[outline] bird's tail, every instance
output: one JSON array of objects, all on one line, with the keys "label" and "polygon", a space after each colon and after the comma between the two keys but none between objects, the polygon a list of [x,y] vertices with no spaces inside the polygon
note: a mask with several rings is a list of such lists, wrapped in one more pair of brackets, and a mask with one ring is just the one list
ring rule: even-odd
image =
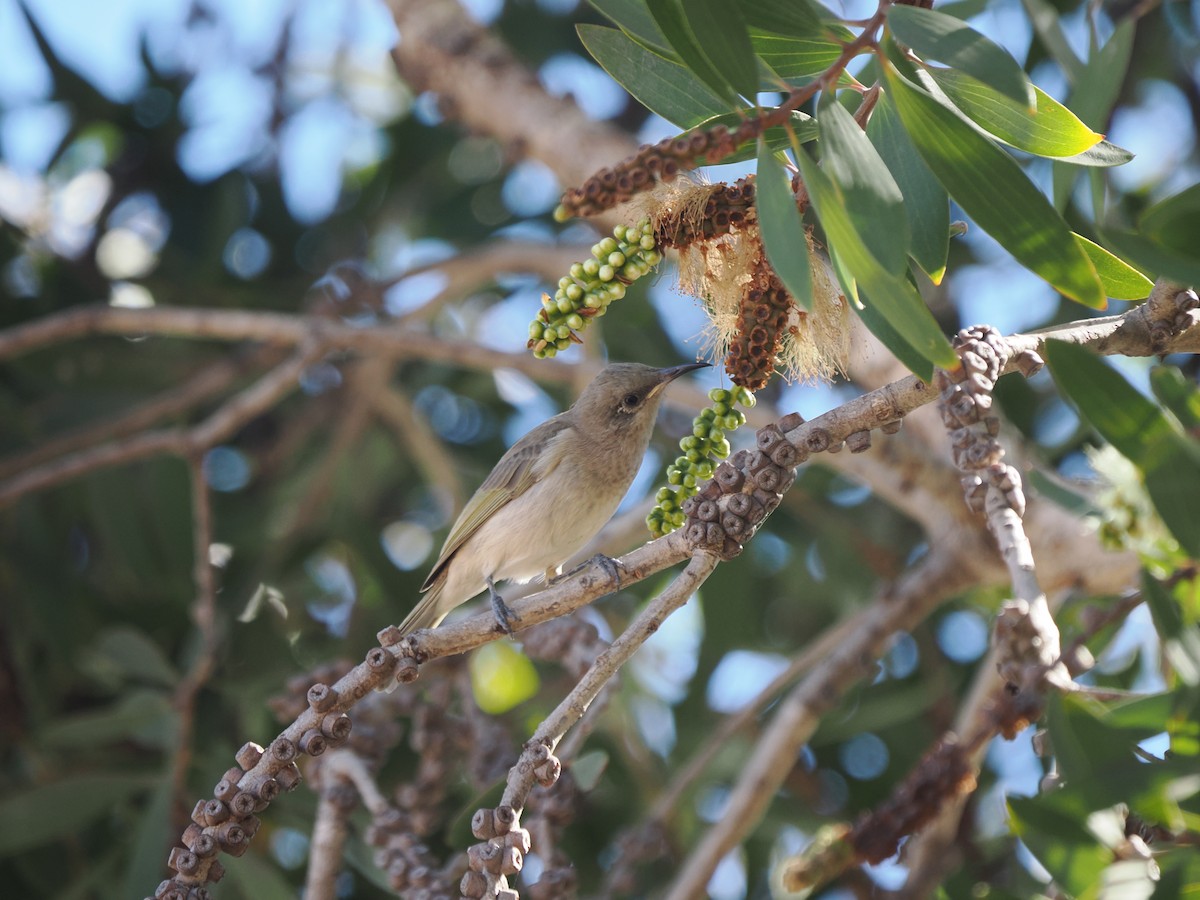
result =
[{"label": "bird's tail", "polygon": [[401,623],[399,627],[401,636],[406,636],[419,629],[436,627],[444,618],[450,609],[442,607],[444,578],[439,583],[435,583],[426,593],[418,604]]}]

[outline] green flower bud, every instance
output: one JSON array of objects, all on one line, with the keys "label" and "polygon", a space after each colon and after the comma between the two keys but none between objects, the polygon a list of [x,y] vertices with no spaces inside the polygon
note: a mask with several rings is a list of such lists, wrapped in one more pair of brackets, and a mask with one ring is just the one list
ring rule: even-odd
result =
[{"label": "green flower bud", "polygon": [[697,482],[696,476],[693,474],[689,474],[683,477],[683,483],[686,488],[694,489]]},{"label": "green flower bud", "polygon": [[585,319],[577,313],[573,313],[566,318],[566,323],[570,329],[577,331],[583,329],[585,326]]},{"label": "green flower bud", "polygon": [[625,265],[626,261],[625,255],[618,250],[615,250],[607,256],[606,260],[607,264],[611,266],[615,269],[618,269]]},{"label": "green flower bud", "polygon": [[698,450],[689,450],[686,455],[686,457],[689,463],[697,463],[702,460],[703,456]]},{"label": "green flower bud", "polygon": [[573,282],[565,289],[565,296],[572,301],[576,303],[583,298],[584,290],[577,284]]},{"label": "green flower bud", "polygon": [[621,276],[629,281],[635,281],[644,276],[648,271],[647,267],[635,261],[629,261],[621,269]]},{"label": "green flower bud", "polygon": [[670,488],[662,487],[656,493],[655,497],[656,501],[660,503],[664,500],[673,496],[673,492]]},{"label": "green flower bud", "polygon": [[536,341],[541,340],[544,331],[544,327],[540,320],[535,320],[529,324],[528,334],[531,340]]},{"label": "green flower bud", "polygon": [[736,386],[734,390],[735,399],[739,404],[748,408],[753,408],[756,403],[756,399],[753,393],[741,386]]},{"label": "green flower bud", "polygon": [[573,279],[569,275],[561,277],[558,282],[558,287],[563,290],[573,283]]},{"label": "green flower bud", "polygon": [[584,300],[584,304],[587,308],[594,309],[599,309],[603,304],[601,297],[595,293],[588,293]]},{"label": "green flower bud", "polygon": [[640,221],[639,227],[643,235],[653,235],[653,228],[648,218]]},{"label": "green flower bud", "polygon": [[656,247],[656,241],[652,234],[645,234],[640,238],[639,247],[644,251],[654,250]]},{"label": "green flower bud", "polygon": [[729,442],[723,439],[715,444],[711,451],[713,455],[720,459],[725,459],[730,455],[731,449]]},{"label": "green flower bud", "polygon": [[648,250],[643,252],[642,257],[643,262],[648,266],[652,267],[658,265],[662,260],[662,254],[655,250]]},{"label": "green flower bud", "polygon": [[570,337],[570,328],[565,324],[559,324],[556,328],[556,339],[565,339]]},{"label": "green flower bud", "polygon": [[595,259],[587,259],[582,265],[584,275],[590,278],[595,278],[598,274],[600,266],[599,262]]},{"label": "green flower bud", "polygon": [[713,427],[710,430],[707,436],[714,444],[718,444],[725,439],[724,431],[721,428]]},{"label": "green flower bud", "polygon": [[608,237],[601,240],[598,245],[600,252],[595,254],[598,259],[605,257],[618,249],[617,241],[613,237]]},{"label": "green flower bud", "polygon": [[728,403],[722,401],[718,401],[713,404],[712,409],[715,415],[715,416],[722,417],[727,415],[730,411],[730,407]]},{"label": "green flower bud", "polygon": [[701,422],[694,425],[693,430],[693,434],[695,438],[702,438],[707,436],[709,431],[709,426],[705,423]]},{"label": "green flower bud", "polygon": [[622,299],[625,295],[627,290],[625,285],[619,282],[613,282],[607,289],[608,294],[612,300],[617,300]]},{"label": "green flower bud", "polygon": [[583,279],[585,275],[583,263],[576,262],[570,268],[569,273],[571,278],[577,280]]},{"label": "green flower bud", "polygon": [[682,450],[696,449],[699,442],[698,438],[694,436],[688,436],[680,440],[679,445]]},{"label": "green flower bud", "polygon": [[606,264],[601,266],[600,266],[597,274],[599,279],[603,282],[611,282],[615,277],[615,269],[610,265]]},{"label": "green flower bud", "polygon": [[722,388],[714,388],[709,391],[708,395],[709,399],[716,403],[723,402],[728,402],[731,398],[730,391]]},{"label": "green flower bud", "polygon": [[736,409],[732,409],[728,417],[735,422],[734,428],[739,427],[746,423],[746,415],[741,411]]},{"label": "green flower bud", "polygon": [[555,312],[557,309],[556,301],[548,295],[543,295],[541,303],[544,309],[548,312]]},{"label": "green flower bud", "polygon": [[711,462],[707,460],[703,460],[696,464],[694,470],[695,474],[698,479],[707,479],[712,477],[714,468]]},{"label": "green flower bud", "polygon": [[678,485],[684,482],[682,474],[677,468],[672,471],[668,471],[667,478],[668,485]]},{"label": "green flower bud", "polygon": [[565,315],[574,311],[576,305],[564,295],[561,299],[557,300],[556,304],[558,312]]},{"label": "green flower bud", "polygon": [[624,241],[626,238],[627,228],[623,225],[618,225],[613,228],[613,237],[619,241]]},{"label": "green flower bud", "polygon": [[560,338],[554,343],[558,350],[565,350],[570,346],[571,342],[568,336],[564,338]]},{"label": "green flower bud", "polygon": [[717,414],[714,408],[704,408],[694,421],[697,423],[702,422],[712,422],[715,418]]},{"label": "green flower bud", "polygon": [[545,340],[548,342],[552,342],[556,341],[558,337],[556,327],[548,325],[544,327],[541,339]]}]

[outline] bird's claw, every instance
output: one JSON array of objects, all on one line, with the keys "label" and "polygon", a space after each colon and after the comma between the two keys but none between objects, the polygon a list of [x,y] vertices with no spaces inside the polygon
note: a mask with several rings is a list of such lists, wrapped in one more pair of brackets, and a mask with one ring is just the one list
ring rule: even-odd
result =
[{"label": "bird's claw", "polygon": [[520,617],[504,601],[500,594],[493,587],[490,591],[490,598],[493,612],[499,626],[505,634],[512,636],[514,632],[514,624],[520,624]]}]

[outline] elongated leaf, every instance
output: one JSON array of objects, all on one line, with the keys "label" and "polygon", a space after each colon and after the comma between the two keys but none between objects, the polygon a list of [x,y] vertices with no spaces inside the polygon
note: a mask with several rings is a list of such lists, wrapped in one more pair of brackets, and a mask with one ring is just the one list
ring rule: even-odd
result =
[{"label": "elongated leaf", "polygon": [[880,99],[868,124],[867,134],[895,180],[903,196],[903,207],[908,220],[910,240],[909,254],[935,284],[940,283],[945,271],[949,240],[949,204],[946,192],[922,160],[909,138],[888,95],[884,94]]},{"label": "elongated leaf", "polygon": [[1075,239],[1092,261],[1107,296],[1112,299],[1125,300],[1138,300],[1147,298],[1154,283],[1137,270],[1095,243],[1075,233]]},{"label": "elongated leaf", "polygon": [[590,4],[620,28],[636,40],[650,47],[669,51],[669,42],[658,26],[646,5],[645,0],[589,0]]},{"label": "elongated leaf", "polygon": [[1200,449],[1169,420],[1159,407],[1139,393],[1122,376],[1084,349],[1074,345],[1051,341],[1046,346],[1046,357],[1056,382],[1085,419],[1110,443],[1142,471],[1147,490],[1164,522],[1183,548],[1194,556],[1200,554],[1200,516],[1195,515],[1200,506]]},{"label": "elongated leaf", "polygon": [[1068,157],[1080,154],[1101,141],[1103,136],[1091,130],[1068,109],[1034,86],[1035,105],[1032,110],[973,77],[957,70],[931,69],[930,73],[943,90],[966,115],[998,139],[1025,152],[1047,157]]},{"label": "elongated leaf", "polygon": [[824,94],[818,116],[823,170],[836,187],[856,230],[866,247],[885,270],[896,275],[905,270],[909,239],[908,219],[904,209],[904,198],[891,173],[872,143],[847,110],[834,99],[832,90]]},{"label": "elongated leaf", "polygon": [[1100,878],[1100,874],[1112,858],[1111,851],[1099,844],[1085,828],[1081,819],[1073,810],[1060,810],[1057,796],[1031,798],[1011,797],[1008,801],[1014,831],[1043,865],[1066,890],[1081,891]]},{"label": "elongated leaf", "polygon": [[1053,59],[1058,62],[1071,82],[1077,82],[1084,74],[1083,63],[1071,48],[1063,30],[1058,10],[1045,0],[1022,0],[1036,34]]},{"label": "elongated leaf", "polygon": [[1195,436],[1200,437],[1200,392],[1192,381],[1184,376],[1176,366],[1156,366],[1151,370],[1150,377],[1151,387],[1156,398]]},{"label": "elongated leaf", "polygon": [[1184,254],[1194,254],[1200,246],[1200,184],[1196,184],[1155,204],[1143,212],[1139,219],[1140,230],[1146,236],[1168,249]]},{"label": "elongated leaf", "polygon": [[647,5],[658,26],[670,43],[671,47],[686,67],[709,88],[710,92],[721,98],[726,105],[722,112],[739,106],[735,90],[711,62],[702,50],[688,24],[679,0],[647,0]]},{"label": "elongated leaf", "polygon": [[682,7],[688,23],[703,53],[726,82],[751,102],[755,100],[758,89],[758,70],[745,22],[737,5],[719,0],[682,0]]},{"label": "elongated leaf", "polygon": [[648,109],[682,128],[688,128],[727,111],[727,104],[703,84],[687,69],[652,52],[617,29],[587,24],[576,27],[580,39],[589,52],[606,71]]},{"label": "elongated leaf", "polygon": [[801,216],[797,208],[788,172],[761,138],[758,143],[758,162],[755,197],[763,245],[769,262],[793,298],[805,308],[811,310],[813,303],[812,273],[807,241]]},{"label": "elongated leaf", "polygon": [[[1074,156],[1057,158],[1056,162],[1079,166],[1094,167],[1112,167],[1125,164],[1134,158],[1134,154],[1123,148],[1103,140],[1084,152]],[[1054,170],[1059,171],[1057,165]]]},{"label": "elongated leaf", "polygon": [[113,807],[132,795],[154,786],[155,778],[148,775],[98,774],[73,776],[21,792],[11,792],[0,803],[0,856],[6,856],[61,839],[74,836],[90,823],[112,812]]},{"label": "elongated leaf", "polygon": [[[906,278],[886,271],[869,251],[854,227],[837,186],[803,152],[798,155],[801,171],[819,218],[841,267],[854,278],[865,305],[872,305],[912,349],[933,365],[949,367],[958,363],[955,353],[915,287]],[[928,367],[914,373],[928,378]],[[892,351],[900,358],[905,351],[902,347]],[[886,344],[888,334],[876,334]]]},{"label": "elongated leaf", "polygon": [[924,57],[940,61],[993,87],[997,92],[1030,109],[1035,107],[1035,97],[1030,83],[1022,68],[1008,52],[955,17],[914,6],[896,5],[888,10],[888,25],[895,37]]},{"label": "elongated leaf", "polygon": [[886,74],[901,119],[923,159],[950,194],[974,220],[1022,263],[1069,297],[1091,307],[1103,308],[1107,303],[1093,265],[1061,217],[1010,156],[953,111],[888,68]]},{"label": "elongated leaf", "polygon": [[1174,675],[1185,684],[1194,687],[1200,683],[1200,628],[1194,623],[1186,622],[1175,599],[1165,587],[1147,573],[1143,573],[1142,583],[1143,593],[1162,642],[1164,655],[1170,663]]},{"label": "elongated leaf", "polygon": [[910,371],[927,382],[931,380],[933,367],[932,363],[928,360],[895,330],[874,304],[858,305],[856,312],[871,333]]},{"label": "elongated leaf", "polygon": [[1101,236],[1105,243],[1112,248],[1123,258],[1129,260],[1141,270],[1157,277],[1165,277],[1184,284],[1200,284],[1200,261],[1194,253],[1180,253],[1140,234],[1101,228]]},{"label": "elongated leaf", "polygon": [[819,35],[826,29],[821,12],[817,6],[807,0],[738,0],[733,5],[738,6],[746,22],[750,27],[785,35],[804,38]]},{"label": "elongated leaf", "polygon": [[783,79],[814,76],[825,71],[839,56],[842,48],[836,41],[824,37],[802,38],[785,37],[756,31],[751,31],[751,44],[758,57]]}]

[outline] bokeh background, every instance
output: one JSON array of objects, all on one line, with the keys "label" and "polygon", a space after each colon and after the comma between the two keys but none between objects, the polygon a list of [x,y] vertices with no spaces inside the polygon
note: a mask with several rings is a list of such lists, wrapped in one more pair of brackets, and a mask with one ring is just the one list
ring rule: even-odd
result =
[{"label": "bokeh background", "polygon": [[[597,239],[589,224],[554,225],[550,215],[564,186],[547,165],[514,157],[489,136],[462,133],[429,94],[415,93],[397,75],[389,50],[403,38],[383,0],[0,0],[0,327],[10,327],[82,303],[300,312],[329,307],[364,326],[416,310],[446,287],[446,275],[428,267],[496,238],[544,243],[549,252]],[[93,473],[0,510],[0,878],[21,897],[141,896],[156,884],[179,816],[164,775],[180,748],[170,693],[194,653],[191,507],[186,467],[165,458]],[[511,442],[570,401],[568,385],[540,383],[511,368],[490,374],[425,362],[401,362],[391,380],[431,430],[458,480],[431,484],[388,422],[370,421],[339,446],[354,381],[352,360],[333,356],[307,368],[297,394],[204,456],[203,473],[214,496],[223,638],[216,673],[199,698],[186,782],[199,797],[245,739],[266,740],[277,728],[265,703],[287,677],[338,655],[361,656],[377,630],[406,613],[455,508]],[[594,824],[580,827],[581,868],[601,872],[606,843],[636,797],[781,670],[797,647],[867,599],[926,550],[920,530],[861,486],[813,464],[742,560],[723,567],[644,649],[594,740],[613,777],[593,794]],[[709,890],[715,898],[761,897],[767,861],[802,843],[815,821],[872,806],[946,724],[985,647],[995,590],[964,595],[891,648],[873,683],[859,687],[798,760],[788,791],[804,799],[722,864]],[[71,343],[0,365],[0,455],[18,461],[55,436],[99,423],[244,351],[198,341],[102,339]],[[1200,114],[1200,3],[1162,2],[1145,15],[1107,138],[1137,155],[1110,175],[1112,198],[1130,212],[1200,179],[1195,126]],[[600,15],[574,0],[466,0],[470,15],[503,37],[552,95],[572,97],[587,114],[650,142],[677,130],[644,110],[585,55],[573,27]],[[953,243],[949,277],[927,296],[947,330],[981,320],[1013,332],[1081,315],[975,228]],[[632,290],[588,352],[664,365],[695,358],[706,319],[694,300],[679,295],[669,266]],[[503,274],[429,318],[432,333],[519,353],[548,276]],[[1077,417],[1039,379],[1000,386],[997,393],[1032,454],[1067,480],[1096,478]],[[275,807],[254,852],[237,862],[221,896],[291,896],[302,879],[313,801],[302,791]],[[529,663],[507,647],[481,651],[471,664],[477,685],[508,684],[491,702],[521,734],[562,696],[563,673]],[[1039,87],[1065,100],[1067,78],[1039,45],[1018,0],[979,3],[969,21],[1024,61]],[[991,755],[978,816],[996,842],[1010,841],[1002,817],[1001,791],[1031,794],[1044,771],[1024,738]],[[1101,662],[1101,679],[1141,690],[1159,685],[1152,632],[1134,616]],[[852,382],[769,387],[765,398],[810,418],[860,391]],[[624,508],[636,510],[653,488],[690,413],[671,410]],[[713,821],[744,745],[737,741],[687,800],[686,818]],[[1084,4],[1059,3],[1064,34],[1082,57],[1094,26],[1103,38],[1120,3],[1088,17]],[[591,618],[608,635],[658,583],[601,602]],[[376,895],[363,864],[344,873],[345,896]],[[891,887],[898,867],[884,863],[868,877]],[[749,170],[725,165],[703,175],[725,181]],[[1089,200],[1082,186],[1071,215],[1086,221]],[[1124,362],[1125,374],[1144,386],[1146,365]],[[704,388],[723,383],[717,368],[696,380]],[[1045,185],[1050,168],[1029,164]],[[847,3],[849,16],[874,10]]]}]

